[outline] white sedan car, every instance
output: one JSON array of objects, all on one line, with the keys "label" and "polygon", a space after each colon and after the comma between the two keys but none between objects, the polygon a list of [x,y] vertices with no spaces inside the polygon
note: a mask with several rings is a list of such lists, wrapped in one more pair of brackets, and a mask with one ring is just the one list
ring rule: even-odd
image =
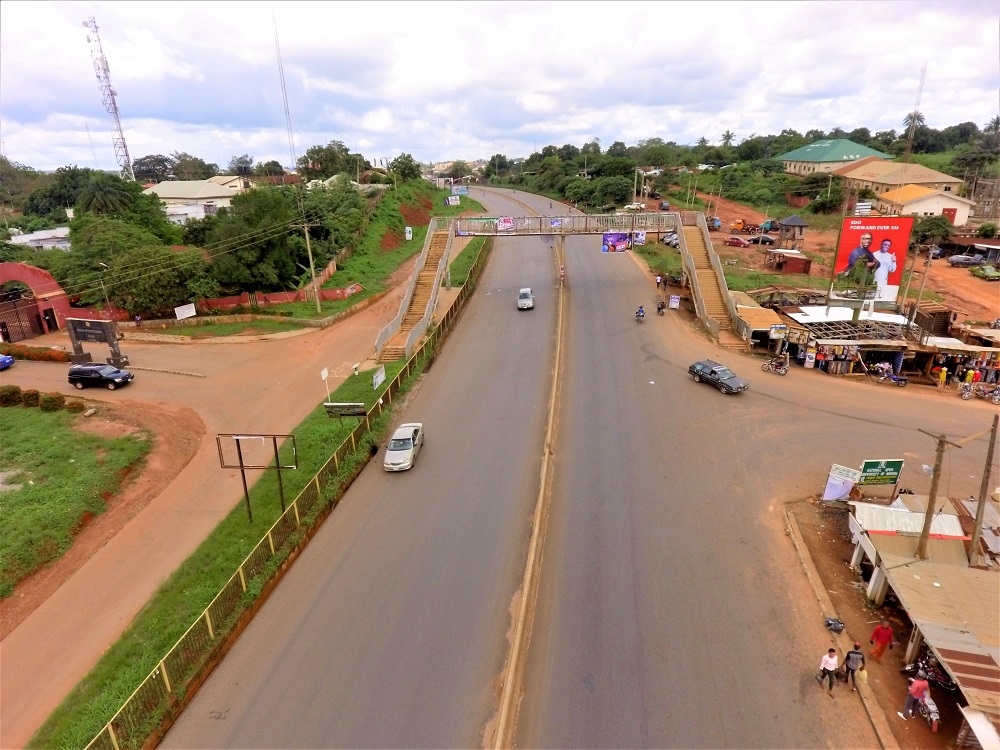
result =
[{"label": "white sedan car", "polygon": [[422,423],[409,423],[399,426],[395,431],[387,446],[383,465],[386,471],[403,471],[411,468],[424,441],[424,435]]}]

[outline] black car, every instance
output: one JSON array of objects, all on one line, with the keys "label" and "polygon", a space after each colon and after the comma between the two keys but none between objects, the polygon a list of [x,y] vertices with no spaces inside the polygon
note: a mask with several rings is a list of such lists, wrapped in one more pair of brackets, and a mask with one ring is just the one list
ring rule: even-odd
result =
[{"label": "black car", "polygon": [[126,370],[121,370],[107,364],[94,364],[86,364],[72,365],[69,370],[68,377],[68,382],[79,390],[89,386],[101,386],[114,390],[128,383],[134,379],[134,374]]},{"label": "black car", "polygon": [[689,368],[689,372],[696,382],[705,382],[716,387],[726,395],[748,390],[749,384],[737,376],[725,366],[712,360],[703,360],[693,363]]},{"label": "black car", "polygon": [[649,194],[649,198],[655,200],[660,198],[661,196],[659,192],[655,191],[651,191]]},{"label": "black car", "polygon": [[769,245],[774,245],[776,241],[774,237],[764,234],[759,235],[754,235],[748,238],[748,242],[752,244]]}]

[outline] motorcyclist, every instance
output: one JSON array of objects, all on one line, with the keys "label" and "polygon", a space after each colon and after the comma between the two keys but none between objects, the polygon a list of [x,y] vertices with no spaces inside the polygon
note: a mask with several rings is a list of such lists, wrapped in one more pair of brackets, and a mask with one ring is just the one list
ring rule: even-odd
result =
[{"label": "motorcyclist", "polygon": [[640,305],[636,311],[635,315],[637,319],[645,318],[644,317],[644,309],[643,305]]},{"label": "motorcyclist", "polygon": [[666,307],[666,301],[661,299],[657,301],[657,310],[658,312],[662,312]]}]

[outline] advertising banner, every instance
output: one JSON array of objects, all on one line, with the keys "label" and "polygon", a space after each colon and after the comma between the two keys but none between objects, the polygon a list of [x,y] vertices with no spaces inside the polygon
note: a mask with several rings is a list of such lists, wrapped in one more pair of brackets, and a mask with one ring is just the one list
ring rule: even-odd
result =
[{"label": "advertising banner", "polygon": [[646,245],[646,230],[635,230],[633,233],[633,245]]},{"label": "advertising banner", "polygon": [[897,483],[904,464],[904,459],[894,459],[890,460],[864,460],[861,470],[861,477],[858,483],[862,485],[893,485]]},{"label": "advertising banner", "polygon": [[497,217],[497,231],[513,231],[515,228],[515,223],[513,217],[505,216]]},{"label": "advertising banner", "polygon": [[876,289],[874,299],[892,302],[896,300],[901,283],[914,217],[846,217],[843,221],[835,264],[835,272],[838,278],[851,281],[857,286],[875,285]]},{"label": "advertising banner", "polygon": [[194,303],[190,303],[185,305],[179,306],[174,308],[175,315],[178,320],[190,318],[197,315]]},{"label": "advertising banner", "polygon": [[463,195],[469,195],[469,190],[468,186],[462,185],[455,185],[453,184],[451,188],[451,193],[456,196]]},{"label": "advertising banner", "polygon": [[829,473],[822,500],[844,500],[848,498],[851,490],[858,481],[861,475],[860,471],[839,465],[833,464]]},{"label": "advertising banner", "polygon": [[612,233],[604,233],[602,236],[602,253],[624,252],[631,248],[631,243],[628,232],[614,232]]}]

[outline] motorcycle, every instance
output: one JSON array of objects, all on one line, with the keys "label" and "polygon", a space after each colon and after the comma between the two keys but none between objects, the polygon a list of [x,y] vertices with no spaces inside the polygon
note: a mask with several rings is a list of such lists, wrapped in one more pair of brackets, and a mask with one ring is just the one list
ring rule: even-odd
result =
[{"label": "motorcycle", "polygon": [[661,315],[661,316],[665,314],[666,302],[662,300],[659,300],[656,305],[656,310],[657,314]]},{"label": "motorcycle", "polygon": [[1000,329],[1000,318],[998,318],[988,323],[990,329]]},{"label": "motorcycle", "polygon": [[[940,714],[936,702],[932,699],[929,694],[916,703],[917,712],[928,722],[932,732],[937,732],[940,724]],[[908,681],[909,686],[915,679],[911,677]]]},{"label": "motorcycle", "polygon": [[639,323],[643,322],[644,316],[644,312],[641,308],[635,312],[635,318],[638,323]]},{"label": "motorcycle", "polygon": [[887,373],[880,374],[877,381],[879,384],[888,381],[899,387],[905,387],[908,382],[908,377],[897,375],[891,372],[885,372]]},{"label": "motorcycle", "polygon": [[959,688],[947,672],[940,665],[937,659],[929,653],[925,652],[916,662],[904,666],[900,671],[911,675],[923,670],[927,675],[928,683],[936,687],[949,691],[955,691]]},{"label": "motorcycle", "polygon": [[961,389],[960,397],[964,400],[969,400],[976,396],[976,397],[990,400],[994,405],[1000,405],[1000,386],[989,387],[981,383],[963,383]]},{"label": "motorcycle", "polygon": [[762,371],[770,371],[783,376],[787,374],[788,368],[783,358],[774,358],[762,364]]}]

